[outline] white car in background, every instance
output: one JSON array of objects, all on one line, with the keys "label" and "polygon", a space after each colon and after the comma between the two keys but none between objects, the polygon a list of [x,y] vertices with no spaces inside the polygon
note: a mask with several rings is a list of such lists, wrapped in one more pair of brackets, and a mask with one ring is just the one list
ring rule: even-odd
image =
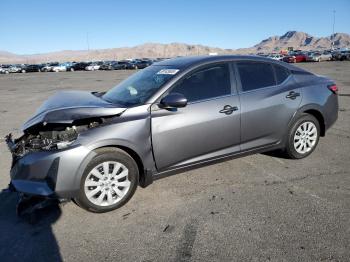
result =
[{"label": "white car in background", "polygon": [[283,57],[283,55],[279,54],[271,54],[267,57],[272,59],[275,60],[282,61]]},{"label": "white car in background", "polygon": [[91,71],[99,70],[102,63],[96,62],[97,63],[92,63],[84,68],[86,69],[84,70]]},{"label": "white car in background", "polygon": [[0,74],[9,74],[9,68],[4,68],[0,67]]},{"label": "white car in background", "polygon": [[52,68],[55,66],[57,66],[60,64],[57,62],[51,62],[53,63],[49,63],[45,65],[45,66],[41,68],[41,72],[52,72]]},{"label": "white car in background", "polygon": [[22,71],[22,67],[19,65],[13,65],[8,68],[8,69],[10,73],[21,73]]},{"label": "white car in background", "polygon": [[56,72],[63,72],[67,71],[67,68],[65,64],[59,64],[51,67],[51,71]]}]

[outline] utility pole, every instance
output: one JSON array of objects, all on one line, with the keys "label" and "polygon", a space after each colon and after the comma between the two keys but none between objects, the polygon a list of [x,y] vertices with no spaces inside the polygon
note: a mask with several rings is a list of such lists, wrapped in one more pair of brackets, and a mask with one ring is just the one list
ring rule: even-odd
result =
[{"label": "utility pole", "polygon": [[335,18],[336,10],[333,10],[333,28],[332,33],[333,31],[332,36],[332,41],[331,46],[332,44],[331,48],[333,51],[334,47],[334,39],[335,35],[334,37],[335,31]]},{"label": "utility pole", "polygon": [[88,31],[86,35],[87,47],[88,52],[90,49],[89,39],[89,35]]}]

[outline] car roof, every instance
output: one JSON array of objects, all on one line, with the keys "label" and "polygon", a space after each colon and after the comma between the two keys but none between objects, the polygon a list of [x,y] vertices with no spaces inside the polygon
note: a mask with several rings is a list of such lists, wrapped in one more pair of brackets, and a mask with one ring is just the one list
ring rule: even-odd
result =
[{"label": "car roof", "polygon": [[260,56],[250,55],[207,55],[205,56],[191,56],[181,57],[169,59],[154,63],[153,65],[166,66],[171,66],[175,68],[184,70],[184,69],[203,64],[219,62],[237,61],[242,60],[246,61],[265,62],[277,64],[281,65],[291,70],[298,71],[307,71],[300,68],[284,62],[274,60],[270,58]]}]

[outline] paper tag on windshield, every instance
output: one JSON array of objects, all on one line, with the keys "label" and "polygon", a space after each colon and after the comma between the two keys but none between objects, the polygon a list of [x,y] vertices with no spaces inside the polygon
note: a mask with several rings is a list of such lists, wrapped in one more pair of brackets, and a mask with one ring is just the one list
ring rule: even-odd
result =
[{"label": "paper tag on windshield", "polygon": [[178,69],[163,69],[161,70],[156,74],[172,75],[174,75],[180,70]]}]

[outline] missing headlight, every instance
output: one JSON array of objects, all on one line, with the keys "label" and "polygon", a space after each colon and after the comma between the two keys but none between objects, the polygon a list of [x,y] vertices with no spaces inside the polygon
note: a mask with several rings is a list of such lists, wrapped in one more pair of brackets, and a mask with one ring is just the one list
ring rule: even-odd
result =
[{"label": "missing headlight", "polygon": [[65,148],[71,145],[77,138],[80,132],[82,132],[91,128],[97,127],[101,123],[96,121],[87,121],[78,123],[80,125],[75,125],[67,126],[56,124],[52,124],[50,125],[46,124],[26,132],[22,137],[13,140],[11,134],[8,135],[6,139],[9,148],[13,155],[17,157],[20,157],[30,152],[35,152],[48,150],[61,149]]}]

